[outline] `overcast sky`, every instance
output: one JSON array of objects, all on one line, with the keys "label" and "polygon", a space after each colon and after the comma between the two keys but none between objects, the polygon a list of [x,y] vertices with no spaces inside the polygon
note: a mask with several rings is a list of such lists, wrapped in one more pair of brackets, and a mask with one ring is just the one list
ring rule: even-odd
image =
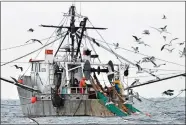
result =
[{"label": "overcast sky", "polygon": [[[181,65],[177,65],[157,60],[158,64],[166,63],[166,65],[159,68],[164,70],[160,70],[155,74],[167,74],[158,77],[164,77],[174,75],[173,73],[177,73],[184,72],[185,58],[180,58],[178,54],[179,50],[183,50],[184,46],[180,46],[176,44],[172,45],[175,49],[172,54],[165,50],[161,52],[160,49],[162,45],[169,42],[173,38],[177,37],[180,39],[174,42],[177,43],[185,41],[185,2],[85,2],[81,2],[81,9],[80,8],[80,2],[75,3],[78,13],[81,11],[81,14],[88,17],[92,24],[97,27],[104,27],[109,29],[103,31],[99,31],[106,41],[110,43],[118,42],[121,47],[131,50],[131,46],[139,46],[139,52],[150,56],[154,56],[161,59],[180,64]],[[1,49],[7,48],[23,44],[28,40],[32,38],[41,39],[49,37],[55,29],[49,28],[43,28],[38,26],[41,24],[58,25],[63,17],[63,12],[67,12],[72,2],[45,2],[7,2],[1,4]],[[176,78],[156,83],[136,88],[135,91],[139,92],[140,95],[144,97],[162,97],[161,93],[168,89],[174,89],[177,95],[181,89],[185,88],[185,78],[179,77]],[[38,43],[34,43],[26,46],[9,50],[1,50],[1,62],[6,62],[21,56],[42,46]],[[4,99],[17,99],[18,97],[17,88],[11,84],[1,81],[1,97]],[[21,72],[13,67],[10,67],[15,64],[13,63],[1,67],[1,75],[6,78],[17,77]],[[154,78],[145,73],[140,74],[136,74],[136,68],[130,68],[129,83],[130,84],[134,81],[134,77],[138,77],[142,83],[143,82]],[[144,56],[120,49],[114,50],[124,57],[133,62],[140,60]],[[114,55],[112,55],[104,50],[99,48],[95,48],[99,53],[102,60],[107,63],[110,59],[114,62],[118,62]],[[150,45],[152,47],[146,47],[136,44],[132,35],[136,35],[142,38],[144,42]],[[167,25],[167,30],[172,34],[164,34],[160,35],[156,30],[150,28],[150,26],[159,28],[164,26]],[[16,61],[19,62],[28,62],[29,58],[34,58],[38,52],[37,52],[23,59]],[[24,67],[24,73],[30,64],[27,63],[15,63]],[[146,64],[141,64],[142,67],[150,68],[154,69],[153,64],[150,63]],[[88,32],[89,35],[101,40],[101,38],[94,32]],[[147,29],[152,33],[148,36],[143,35],[142,31]],[[44,59],[44,52],[43,50],[37,59]],[[36,29],[33,33],[26,32],[30,28]],[[167,20],[162,20],[163,14],[167,16]],[[167,41],[165,42],[162,36],[167,35]],[[164,71],[166,70],[183,70],[181,71]],[[147,77],[139,77],[140,76],[149,76]],[[25,74],[29,75],[29,71]],[[181,96],[185,96],[184,92]],[[43,41],[44,44],[47,41]]]}]

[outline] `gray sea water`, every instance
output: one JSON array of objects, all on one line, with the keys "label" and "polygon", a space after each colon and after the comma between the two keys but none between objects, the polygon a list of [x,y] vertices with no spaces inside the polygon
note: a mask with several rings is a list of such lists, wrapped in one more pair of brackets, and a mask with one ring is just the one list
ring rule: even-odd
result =
[{"label": "gray sea water", "polygon": [[[165,101],[169,98],[155,98],[147,100],[143,99],[142,98],[142,102],[135,101],[135,102],[134,106],[139,109],[145,113],[150,113],[152,117],[149,117],[143,114],[135,115],[124,117],[43,117],[33,118],[40,124],[185,124],[185,98],[181,97],[180,97],[167,101]],[[28,118],[23,116],[21,109],[19,105],[19,100],[1,100],[1,124],[38,124],[32,120]],[[164,102],[155,103],[150,100],[157,101],[164,101]]]}]

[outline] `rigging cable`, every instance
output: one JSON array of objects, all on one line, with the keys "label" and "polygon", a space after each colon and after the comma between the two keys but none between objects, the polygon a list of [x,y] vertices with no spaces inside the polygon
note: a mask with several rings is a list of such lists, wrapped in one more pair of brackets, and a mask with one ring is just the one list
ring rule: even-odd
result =
[{"label": "rigging cable", "polygon": [[[27,53],[27,54],[20,57],[12,60],[8,62],[1,65],[2,66],[3,66],[10,63],[25,57],[33,53],[38,51],[39,50],[40,50],[49,45],[56,41],[57,40],[55,40],[51,42],[33,51],[29,53]],[[58,37],[57,41],[59,39]]]},{"label": "rigging cable", "polygon": [[34,119],[30,117],[27,117],[30,119],[36,123],[38,124],[36,125],[39,125],[39,123]]},{"label": "rigging cable", "polygon": [[[106,43],[109,48],[116,57],[120,62],[122,65],[123,63],[120,59],[119,57],[118,59],[118,57],[113,51],[109,45],[104,39],[100,33],[99,33],[97,29],[95,29],[96,31],[103,40],[105,44]],[[88,18],[88,20],[93,27],[94,27],[90,20]]]},{"label": "rigging cable", "polygon": [[[16,46],[7,48],[1,49],[1,51],[6,50],[12,49],[24,46],[29,45],[34,43],[36,42],[31,42],[33,43],[28,43]],[[39,40],[42,41],[49,39],[51,37],[48,37],[46,38]],[[51,36],[54,37],[56,36]]]}]

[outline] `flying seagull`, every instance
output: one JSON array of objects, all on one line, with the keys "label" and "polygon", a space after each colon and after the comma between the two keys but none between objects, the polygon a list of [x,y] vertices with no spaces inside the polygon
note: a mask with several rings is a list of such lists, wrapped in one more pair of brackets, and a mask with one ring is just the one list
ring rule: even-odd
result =
[{"label": "flying seagull", "polygon": [[26,42],[27,43],[30,41],[35,42],[36,41],[43,45],[41,41],[36,39],[31,39]]},{"label": "flying seagull", "polygon": [[185,47],[184,47],[183,51],[181,51],[179,50],[180,57],[183,57],[184,54],[186,57],[186,51]]},{"label": "flying seagull", "polygon": [[174,90],[169,90],[171,89],[167,90],[167,92],[174,92]]},{"label": "flying seagull", "polygon": [[139,83],[139,79],[135,79],[135,81],[129,86],[132,86],[136,84],[137,83]]},{"label": "flying seagull", "polygon": [[19,83],[18,82],[15,78],[11,77],[14,81],[15,83]]},{"label": "flying seagull", "polygon": [[136,42],[139,42],[141,38],[136,37],[138,36],[132,36],[135,38]]},{"label": "flying seagull", "polygon": [[171,92],[174,92],[174,90],[168,90],[166,91],[165,91],[161,94],[165,95],[163,94],[171,96],[174,94]]},{"label": "flying seagull", "polygon": [[16,69],[21,69],[19,70],[23,71],[23,68],[16,65],[12,65],[16,67]]},{"label": "flying seagull", "polygon": [[167,18],[164,14],[162,19],[167,19]]},{"label": "flying seagull", "polygon": [[142,34],[150,35],[150,34],[149,30],[144,30]]},{"label": "flying seagull", "polygon": [[166,42],[166,36],[163,36],[163,37]]},{"label": "flying seagull", "polygon": [[167,50],[171,53],[172,53],[172,52],[175,48],[170,49],[164,48]]},{"label": "flying seagull", "polygon": [[150,60],[151,63],[153,63],[154,67],[158,68],[159,67],[162,65],[166,65],[166,63],[157,65],[154,61]]},{"label": "flying seagull", "polygon": [[160,31],[160,34],[163,32],[171,34],[172,33],[167,32],[167,28],[166,30],[167,26],[168,25],[165,26],[160,28],[150,27],[158,31],[159,33]]},{"label": "flying seagull", "polygon": [[172,46],[169,44],[164,44],[161,48],[161,52],[165,47],[166,46]]},{"label": "flying seagull", "polygon": [[158,71],[159,70],[155,70],[149,69],[149,73],[151,74]]},{"label": "flying seagull", "polygon": [[138,64],[140,64],[141,60],[137,61],[134,61]]},{"label": "flying seagull", "polygon": [[151,46],[145,43],[142,43],[146,46],[150,46],[149,47]]},{"label": "flying seagull", "polygon": [[115,47],[115,49],[118,49],[119,45],[119,43],[115,43],[117,44],[113,43]]},{"label": "flying seagull", "polygon": [[30,32],[34,32],[34,29],[31,28],[27,31]]},{"label": "flying seagull", "polygon": [[172,45],[172,41],[177,40],[179,38],[175,38],[173,39],[168,43],[171,45]]},{"label": "flying seagull", "polygon": [[186,42],[185,41],[181,43],[177,43],[177,44],[182,45]]},{"label": "flying seagull", "polygon": [[139,47],[132,47],[130,48],[134,48],[133,49],[135,52],[136,53],[140,52],[139,51]]},{"label": "flying seagull", "polygon": [[142,69],[140,65],[138,64],[136,64],[136,65],[138,69],[137,73],[142,73]]}]

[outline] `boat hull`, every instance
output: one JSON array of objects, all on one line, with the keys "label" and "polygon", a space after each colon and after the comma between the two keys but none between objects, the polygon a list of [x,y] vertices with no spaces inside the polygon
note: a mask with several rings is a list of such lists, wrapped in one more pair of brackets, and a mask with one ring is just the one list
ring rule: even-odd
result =
[{"label": "boat hull", "polygon": [[[40,116],[38,117],[47,116],[114,116],[114,114],[109,111],[106,107],[101,104],[100,104],[98,99],[84,99],[68,98],[64,100],[64,106],[58,107],[54,107],[52,103],[51,96],[41,95],[42,99],[40,97],[35,103],[31,103],[31,98],[33,94],[33,92],[28,91],[19,87],[17,87],[18,93],[20,100],[20,105],[22,109],[23,114],[26,116],[31,116],[35,117]],[[23,84],[33,87],[30,76],[25,76],[23,79]],[[75,95],[68,95],[68,97],[72,97]]]}]

